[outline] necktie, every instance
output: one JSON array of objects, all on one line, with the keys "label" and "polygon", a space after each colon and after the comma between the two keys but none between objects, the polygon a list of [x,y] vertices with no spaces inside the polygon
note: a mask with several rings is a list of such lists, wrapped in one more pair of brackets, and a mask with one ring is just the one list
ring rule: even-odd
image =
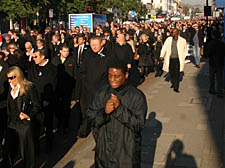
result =
[{"label": "necktie", "polygon": [[78,55],[77,62],[78,66],[80,63],[80,58],[82,54],[82,47],[80,45]]}]

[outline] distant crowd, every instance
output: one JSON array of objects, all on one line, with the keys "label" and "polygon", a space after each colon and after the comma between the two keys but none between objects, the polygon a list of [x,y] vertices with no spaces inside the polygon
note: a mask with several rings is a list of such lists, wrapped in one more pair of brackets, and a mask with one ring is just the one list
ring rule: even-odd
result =
[{"label": "distant crowd", "polygon": [[[202,57],[209,59],[210,83],[209,93],[215,94],[219,97],[223,97],[224,87],[224,63],[225,49],[224,44],[221,39],[223,35],[223,24],[218,20],[214,20],[207,22],[204,20],[182,20],[180,21],[172,21],[143,23],[117,24],[105,22],[105,26],[98,25],[91,33],[89,27],[78,26],[68,30],[61,25],[58,29],[51,30],[51,27],[46,27],[44,31],[20,29],[20,33],[10,29],[0,43],[0,139],[1,145],[8,144],[7,153],[13,153],[14,146],[13,145],[15,131],[19,136],[19,144],[20,148],[19,152],[24,162],[24,167],[29,168],[34,167],[36,156],[39,152],[39,139],[41,132],[41,128],[45,127],[46,139],[46,148],[47,152],[52,151],[53,143],[54,116],[57,120],[57,129],[60,133],[65,134],[69,131],[69,120],[71,112],[78,104],[81,110],[81,120],[78,133],[78,138],[86,138],[89,134],[91,130],[97,144],[98,143],[100,130],[92,127],[92,123],[96,118],[89,113],[95,111],[89,107],[97,107],[93,102],[98,102],[95,96],[99,89],[106,85],[113,86],[113,82],[121,77],[110,71],[113,75],[109,76],[109,68],[116,59],[117,64],[125,65],[129,75],[121,85],[127,82],[131,86],[136,87],[141,84],[150,73],[154,72],[155,77],[160,77],[165,71],[171,74],[171,87],[175,92],[179,93],[179,76],[183,69],[185,63],[191,63],[190,57],[193,56],[192,62],[196,68],[200,68],[200,61]],[[118,108],[119,104],[118,97],[111,96],[112,108]],[[31,126],[26,126],[27,122],[20,123],[25,120],[28,121],[33,121]],[[21,94],[21,89],[25,89],[23,93],[29,93],[28,97]],[[109,113],[113,112],[113,109],[107,112]],[[218,82],[215,83],[215,76]],[[18,105],[16,101],[22,103]],[[10,163],[6,164],[12,164],[13,158]]]}]

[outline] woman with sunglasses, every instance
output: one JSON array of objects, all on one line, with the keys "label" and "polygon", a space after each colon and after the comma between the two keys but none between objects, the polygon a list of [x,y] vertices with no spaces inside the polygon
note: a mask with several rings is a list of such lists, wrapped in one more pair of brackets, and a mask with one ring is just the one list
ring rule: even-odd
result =
[{"label": "woman with sunglasses", "polygon": [[[8,97],[7,112],[8,117],[8,121],[7,126],[8,126],[6,140],[6,152],[9,156],[12,165],[17,157],[18,160],[18,153],[24,162],[22,167],[27,168],[33,168],[36,166],[35,159],[35,149],[34,145],[32,128],[32,124],[36,116],[40,109],[40,104],[36,88],[34,86],[32,83],[26,80],[20,68],[16,66],[12,66],[14,67],[9,68],[7,75],[8,82],[10,86]],[[18,146],[18,150],[16,148],[15,144]],[[15,155],[15,151],[18,151],[16,154]]]}]

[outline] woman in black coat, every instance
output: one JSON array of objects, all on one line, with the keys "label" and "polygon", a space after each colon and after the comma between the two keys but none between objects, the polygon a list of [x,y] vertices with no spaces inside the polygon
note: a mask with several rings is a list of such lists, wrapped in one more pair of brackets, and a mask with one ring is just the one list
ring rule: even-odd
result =
[{"label": "woman in black coat", "polygon": [[148,67],[152,65],[153,61],[152,63],[152,47],[148,41],[149,37],[145,34],[142,34],[140,37],[140,44],[139,44],[137,52],[139,56],[139,63],[138,65],[141,69],[141,74],[147,76],[148,74]]},{"label": "woman in black coat", "polygon": [[162,72],[162,63],[160,59],[160,55],[163,44],[162,40],[162,36],[161,35],[157,37],[157,40],[154,47],[154,61],[155,73],[155,77],[161,76]]},{"label": "woman in black coat", "polygon": [[14,66],[9,69],[7,76],[10,87],[8,97],[7,110],[8,120],[7,127],[8,125],[6,140],[6,150],[12,162],[16,160],[18,154],[14,155],[17,150],[14,148],[16,143],[18,146],[18,152],[23,161],[23,168],[33,168],[36,166],[35,159],[35,151],[33,138],[32,125],[33,122],[36,118],[36,116],[40,109],[40,102],[38,96],[37,91],[33,84],[25,79],[23,73],[19,67]]}]

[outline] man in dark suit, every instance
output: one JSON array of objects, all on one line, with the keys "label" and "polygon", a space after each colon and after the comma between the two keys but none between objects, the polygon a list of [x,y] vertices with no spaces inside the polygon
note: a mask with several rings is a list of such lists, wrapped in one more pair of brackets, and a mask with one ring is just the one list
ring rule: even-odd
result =
[{"label": "man in dark suit", "polygon": [[3,139],[5,135],[7,119],[7,103],[8,87],[7,78],[8,66],[1,58],[0,61],[0,93],[0,150],[2,145]]},{"label": "man in dark suit", "polygon": [[61,48],[61,46],[62,46],[60,42],[60,38],[59,35],[53,35],[52,38],[52,42],[49,47],[50,47],[51,53],[51,57],[50,58],[52,61],[53,57],[58,56],[59,56]]},{"label": "man in dark suit", "polygon": [[124,35],[125,34],[118,34],[117,37],[116,42],[114,46],[114,50],[116,54],[114,55],[118,55],[117,59],[121,62],[119,63],[126,64],[128,69],[130,69],[133,61],[134,56],[131,46],[127,43],[126,42]]},{"label": "man in dark suit", "polygon": [[[103,37],[97,36],[93,36],[90,40],[90,45],[91,49],[84,53],[83,58],[83,62],[81,66],[80,72],[81,78],[81,86],[80,102],[82,113],[82,123],[80,127],[78,135],[83,138],[87,136],[88,134],[87,121],[86,117],[86,113],[88,106],[92,101],[94,97],[97,90],[102,86],[108,83],[107,76],[107,64],[110,58],[110,51],[103,47],[102,38]],[[94,132],[92,133],[95,134]],[[93,136],[96,137],[95,135]]]},{"label": "man in dark suit", "polygon": [[66,133],[68,128],[68,124],[70,113],[70,109],[71,107],[72,109],[76,102],[75,94],[76,76],[76,68],[75,61],[73,57],[69,55],[69,47],[64,45],[60,51],[60,56],[58,57],[54,57],[52,60],[52,64],[56,66],[57,67],[57,71],[58,77],[56,90],[57,98],[57,107],[58,107],[56,112],[58,120],[59,120],[59,129],[62,130],[62,133]]},{"label": "man in dark suit", "polygon": [[76,76],[77,80],[76,85],[76,96],[75,96],[77,100],[76,100],[77,102],[79,98],[78,98],[80,94],[81,86],[80,69],[83,62],[83,57],[84,53],[88,51],[88,49],[90,49],[85,43],[85,36],[83,34],[79,34],[78,37],[78,47],[75,47],[73,51],[73,59],[75,60],[76,72]]},{"label": "man in dark suit", "polygon": [[109,30],[105,30],[104,32],[104,36],[105,42],[104,47],[108,49],[108,50],[112,50],[113,43],[110,37],[110,31]]},{"label": "man in dark suit", "polygon": [[[42,109],[44,112],[45,116],[44,123],[45,128],[46,126],[47,150],[51,151],[52,146],[53,132],[53,117],[55,93],[57,81],[57,70],[55,66],[47,59],[46,58],[45,51],[43,50],[37,50],[34,55],[33,58],[35,64],[31,66],[31,67],[28,71],[28,79],[36,85],[40,98],[42,105]],[[40,134],[36,133],[38,134],[36,138],[38,138]]]},{"label": "man in dark suit", "polygon": [[86,44],[85,46],[85,36],[83,34],[79,34],[78,39],[78,47],[74,48],[74,55],[73,55],[76,62],[76,66],[78,67],[78,70],[81,65],[83,61],[83,56],[84,50],[85,52],[88,48]]},{"label": "man in dark suit", "polygon": [[[225,49],[225,45],[220,39],[219,34],[217,30],[213,30],[211,33],[212,39],[206,47],[206,55],[209,59],[209,66],[210,84],[209,93],[212,94],[217,94],[218,97],[221,98],[223,97],[223,77],[224,65]],[[216,91],[215,88],[215,78],[216,76],[217,84]]]},{"label": "man in dark suit", "polygon": [[25,47],[24,60],[24,72],[26,76],[27,74],[27,72],[33,62],[33,58],[35,49],[34,48],[31,42],[30,43],[29,41],[25,43]]}]

